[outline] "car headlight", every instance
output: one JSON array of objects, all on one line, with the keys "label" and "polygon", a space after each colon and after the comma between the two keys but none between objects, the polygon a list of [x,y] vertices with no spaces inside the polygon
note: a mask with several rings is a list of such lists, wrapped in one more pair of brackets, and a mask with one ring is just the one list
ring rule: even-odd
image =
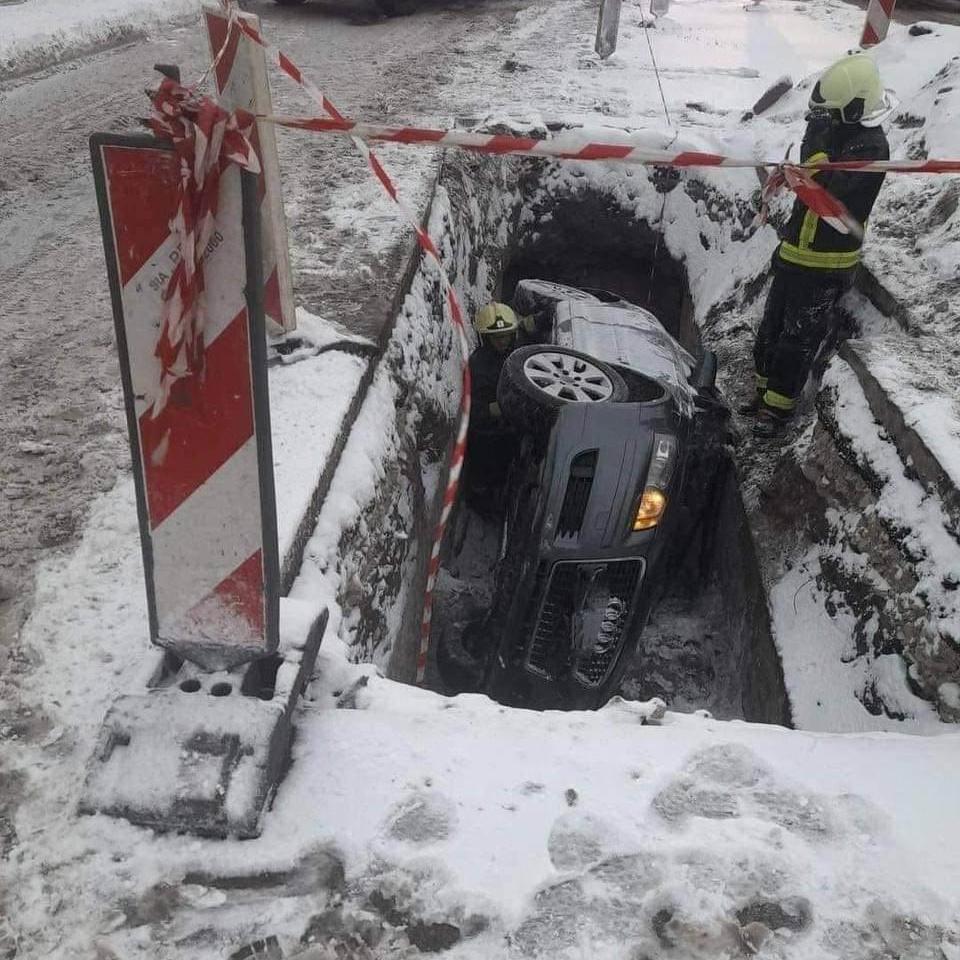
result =
[{"label": "car headlight", "polygon": [[676,465],[677,441],[675,436],[667,434],[655,434],[651,461],[641,499],[634,516],[632,528],[635,533],[655,528],[659,523],[665,511],[668,500],[666,493]]}]

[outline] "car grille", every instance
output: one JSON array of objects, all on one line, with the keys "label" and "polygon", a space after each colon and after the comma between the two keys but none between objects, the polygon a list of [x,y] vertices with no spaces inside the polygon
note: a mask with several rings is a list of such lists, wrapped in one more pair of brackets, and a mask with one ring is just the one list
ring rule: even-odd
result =
[{"label": "car grille", "polygon": [[566,649],[569,636],[569,622],[575,596],[577,569],[575,563],[558,563],[553,568],[528,648],[527,665],[531,671],[550,678],[556,671],[556,666],[552,661]]},{"label": "car grille", "polygon": [[584,638],[586,648],[572,664],[574,677],[583,685],[594,687],[602,684],[615,663],[623,644],[634,610],[636,593],[643,571],[643,561],[638,559],[589,564],[567,561],[557,562],[551,570],[539,609],[531,631],[525,663],[528,670],[546,678],[555,678],[572,656],[572,633],[582,571],[589,570],[592,582],[600,582],[605,608],[593,618],[598,628],[594,636]]},{"label": "car grille", "polygon": [[585,515],[593,483],[597,459],[597,450],[582,452],[572,462],[564,498],[557,525],[557,538],[575,537],[579,535]]}]

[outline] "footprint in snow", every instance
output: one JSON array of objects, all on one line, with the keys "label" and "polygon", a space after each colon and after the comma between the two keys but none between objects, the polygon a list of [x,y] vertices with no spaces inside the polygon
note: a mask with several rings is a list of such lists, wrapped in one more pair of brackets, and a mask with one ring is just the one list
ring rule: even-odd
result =
[{"label": "footprint in snow", "polygon": [[444,795],[433,791],[414,791],[394,806],[387,819],[385,831],[393,839],[419,846],[440,842],[449,838],[457,824],[456,808],[452,801]]}]

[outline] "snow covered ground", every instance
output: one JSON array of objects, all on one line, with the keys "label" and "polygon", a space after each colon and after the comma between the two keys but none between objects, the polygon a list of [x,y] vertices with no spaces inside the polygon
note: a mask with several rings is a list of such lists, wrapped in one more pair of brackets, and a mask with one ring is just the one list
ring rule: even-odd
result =
[{"label": "snow covered ground", "polygon": [[[342,641],[354,612],[340,607],[333,554],[345,528],[362,520],[392,439],[379,430],[397,399],[383,376],[375,380],[293,594],[329,597],[332,615],[315,679],[299,714],[294,763],[256,842],[217,842],[157,835],[102,817],[80,819],[74,813],[83,773],[103,712],[116,694],[140,689],[155,660],[145,648],[146,618],[132,488],[128,476],[94,505],[77,551],[48,560],[39,573],[36,603],[10,670],[23,711],[0,729],[4,768],[0,849],[6,913],[0,946],[15,957],[224,957],[259,937],[276,936],[285,956],[332,940],[338,949],[311,956],[410,957],[442,945],[455,957],[621,958],[728,957],[947,960],[960,958],[960,836],[955,828],[960,736],[926,712],[925,737],[903,737],[882,717],[870,732],[842,735],[787,730],[666,712],[655,704],[615,702],[594,715],[509,711],[478,697],[444,698],[385,680],[369,665],[350,664]],[[741,124],[740,113],[780,74],[809,77],[853,42],[863,15],[840,3],[772,3],[746,14],[738,0],[677,0],[649,36],[661,66],[671,121],[691,141],[757,156],[778,156],[798,137],[805,90],[789,96],[769,117]],[[625,4],[621,52],[604,64],[590,53],[595,5],[558,0],[517,4],[502,33],[461,40],[458,65],[431,115],[526,114],[646,127],[663,120],[639,5]],[[746,245],[706,201],[702,204],[711,256],[667,206],[666,242],[686,259],[700,319],[760,270],[775,241],[769,228]],[[802,676],[823,650],[820,609],[781,632],[785,663],[808,652],[793,672],[803,726],[861,730],[864,712],[843,724],[850,687],[841,677],[828,718],[816,724],[815,687]],[[889,59],[905,98],[925,94],[958,46],[956,29],[913,38],[897,27],[879,55]],[[774,612],[802,611],[809,571],[782,580]],[[926,296],[924,275],[879,244],[914,298]],[[750,174],[715,173],[706,179],[723,193],[749,195]],[[892,186],[890,208],[910,203],[915,191],[949,187]],[[330,221],[349,226],[352,187],[346,186]],[[957,153],[957,133],[938,125],[937,151]],[[322,353],[289,368],[299,376],[324,366]],[[318,463],[308,454],[302,467],[283,464],[299,483]],[[847,422],[869,416],[847,390]],[[937,259],[932,284],[947,281],[950,263]],[[421,179],[425,165],[412,163],[404,169]],[[937,538],[932,563],[950,546]],[[317,449],[330,441],[323,423]]]},{"label": "snow covered ground", "polygon": [[201,0],[88,0],[79,4],[70,0],[25,0],[17,5],[0,5],[0,75],[21,73],[64,60],[114,43],[135,39],[173,19],[195,14],[201,6]]}]

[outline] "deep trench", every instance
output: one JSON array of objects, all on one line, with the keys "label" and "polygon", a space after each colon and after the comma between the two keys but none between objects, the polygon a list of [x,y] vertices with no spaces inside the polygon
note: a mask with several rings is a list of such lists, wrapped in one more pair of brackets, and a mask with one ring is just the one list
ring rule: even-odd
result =
[{"label": "deep trench", "polygon": [[[733,463],[723,473],[714,521],[691,545],[683,564],[651,615],[618,692],[630,699],[663,698],[670,708],[685,711],[704,709],[719,717],[790,725],[790,711],[781,667],[772,636],[765,593]],[[600,193],[581,190],[574,196],[543,190],[535,177],[525,176],[514,198],[506,244],[493,240],[488,210],[511,206],[496,192],[510,179],[501,172],[478,176],[478,165],[504,162],[470,160],[471,171],[448,166],[444,174],[452,209],[452,229],[471,238],[469,275],[486,275],[493,297],[509,303],[518,280],[535,277],[576,286],[605,289],[650,310],[687,351],[699,358],[704,349],[695,323],[684,263],[671,256],[655,229]],[[493,577],[490,565],[496,552],[496,533],[473,518],[467,529],[465,545],[458,550],[451,536],[464,538],[463,529],[448,537],[436,595],[433,650],[438,630],[461,629],[490,602]],[[467,182],[484,184],[491,193],[478,204],[463,187]],[[430,672],[434,688],[448,693],[434,667]]]}]

